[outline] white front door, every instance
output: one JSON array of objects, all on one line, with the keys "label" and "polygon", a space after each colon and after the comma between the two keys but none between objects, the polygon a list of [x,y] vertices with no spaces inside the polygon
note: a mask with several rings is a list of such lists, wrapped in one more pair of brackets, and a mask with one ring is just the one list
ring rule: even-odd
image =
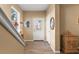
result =
[{"label": "white front door", "polygon": [[44,32],[45,28],[44,24],[45,26],[44,19],[40,18],[35,18],[33,21],[33,40],[44,40],[44,36],[45,38],[44,34],[45,30]]}]

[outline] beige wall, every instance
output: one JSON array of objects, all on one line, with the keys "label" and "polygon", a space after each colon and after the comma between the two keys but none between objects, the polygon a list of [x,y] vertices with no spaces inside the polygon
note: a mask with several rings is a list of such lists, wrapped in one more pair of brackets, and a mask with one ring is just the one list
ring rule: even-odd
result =
[{"label": "beige wall", "polygon": [[[24,21],[29,19],[31,23],[31,27],[28,29],[24,27],[24,39],[27,40],[33,40],[33,23],[32,22],[34,18],[44,18],[45,21],[45,12],[39,11],[26,11],[28,12],[24,12],[23,17],[24,15],[23,19],[24,17],[23,21]],[[44,25],[44,24],[43,23],[43,25]]]},{"label": "beige wall", "polygon": [[55,53],[60,53],[60,5],[56,4],[55,7],[55,25],[56,23],[55,28],[56,28],[55,31],[55,49],[57,52]]},{"label": "beige wall", "polygon": [[24,48],[12,35],[4,28],[0,25],[0,53],[24,53]]},{"label": "beige wall", "polygon": [[[49,23],[46,23],[46,37],[49,42],[50,45],[54,52],[58,51],[56,52],[59,53],[60,51],[60,27],[59,14],[60,10],[59,12],[60,8],[59,10],[59,5],[52,5],[54,4],[48,6],[50,7],[47,9],[46,18],[46,22],[49,22]],[[52,17],[54,17],[55,21],[55,28],[53,30],[49,29],[50,27],[50,19]],[[50,35],[50,37],[47,36]],[[48,21],[48,20],[49,20],[49,21]]]},{"label": "beige wall", "polygon": [[[16,40],[11,34],[10,36],[10,32],[9,34],[0,24],[0,53],[24,53],[23,49],[24,51],[24,47],[17,41]],[[10,19],[11,15],[11,6],[12,6],[18,10],[21,14],[21,15],[22,16],[22,12],[18,5],[12,5],[4,4],[6,5],[0,4],[0,8],[2,8],[2,9],[5,13],[8,18]],[[22,21],[22,17],[21,18]]]},{"label": "beige wall", "polygon": [[79,16],[79,5],[61,5],[61,34],[63,34],[63,32],[68,31],[72,32],[74,34],[79,36],[79,26],[78,22]]}]

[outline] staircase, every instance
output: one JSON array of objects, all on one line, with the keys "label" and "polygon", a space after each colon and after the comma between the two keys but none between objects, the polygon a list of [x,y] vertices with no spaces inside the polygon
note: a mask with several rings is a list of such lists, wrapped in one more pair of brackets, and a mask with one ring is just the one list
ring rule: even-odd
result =
[{"label": "staircase", "polygon": [[1,8],[0,11],[0,53],[24,53],[24,50],[25,44],[23,39],[15,29],[13,26],[10,21],[5,14]]}]

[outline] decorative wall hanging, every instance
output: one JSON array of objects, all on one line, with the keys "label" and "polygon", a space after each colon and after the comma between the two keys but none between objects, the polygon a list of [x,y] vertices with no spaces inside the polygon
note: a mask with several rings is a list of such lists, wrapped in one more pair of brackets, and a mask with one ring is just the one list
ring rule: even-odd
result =
[{"label": "decorative wall hanging", "polygon": [[51,17],[50,22],[50,27],[53,31],[54,27],[54,17]]},{"label": "decorative wall hanging", "polygon": [[36,30],[41,30],[41,20],[37,20],[35,26],[36,26]]},{"label": "decorative wall hanging", "polygon": [[41,25],[42,21],[40,20],[39,19],[38,24],[39,22],[38,27],[40,31],[42,26]]},{"label": "decorative wall hanging", "polygon": [[28,20],[27,19],[24,23],[24,25],[26,28],[30,28],[30,21]]},{"label": "decorative wall hanging", "polygon": [[14,20],[17,21],[18,19],[18,14],[16,10],[12,8],[11,9],[11,18],[14,22]]},{"label": "decorative wall hanging", "polygon": [[20,31],[21,30],[20,25],[20,14],[18,10],[12,6],[11,9],[11,20],[12,24],[18,33],[21,34]]}]

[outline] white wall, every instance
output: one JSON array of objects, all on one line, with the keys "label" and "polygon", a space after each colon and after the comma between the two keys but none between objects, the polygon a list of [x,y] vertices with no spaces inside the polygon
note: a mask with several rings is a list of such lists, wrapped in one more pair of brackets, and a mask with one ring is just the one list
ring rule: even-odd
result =
[{"label": "white wall", "polygon": [[[46,14],[46,39],[49,43],[52,49],[55,53],[60,53],[60,15],[59,11],[60,13],[60,9],[59,5],[54,5],[52,4],[51,6],[50,4]],[[55,26],[53,30],[50,29],[50,18],[53,17],[54,17],[55,22],[54,26]]]},{"label": "white wall", "polygon": [[55,20],[55,5],[49,5],[49,7],[46,14],[46,39],[49,43],[51,47],[53,50],[54,52],[55,50],[55,27],[52,31],[50,28],[50,18],[53,17],[54,17]]}]

